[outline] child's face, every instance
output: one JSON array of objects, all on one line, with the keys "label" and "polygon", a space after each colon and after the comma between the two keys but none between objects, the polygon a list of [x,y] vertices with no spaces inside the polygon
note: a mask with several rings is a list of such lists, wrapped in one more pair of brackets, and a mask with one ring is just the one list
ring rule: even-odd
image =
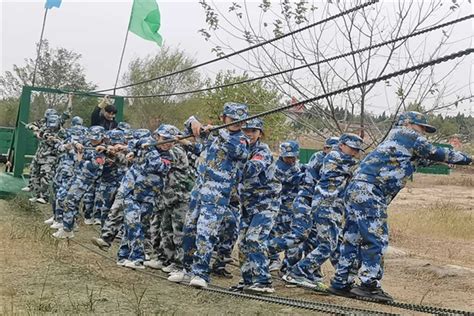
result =
[{"label": "child's face", "polygon": [[360,150],[352,148],[344,144],[340,144],[339,147],[341,150],[341,151],[350,156],[358,158],[360,155]]},{"label": "child's face", "polygon": [[327,154],[328,153],[331,151],[331,147],[327,146],[323,147],[323,152]]},{"label": "child's face", "polygon": [[[228,126],[227,128],[228,130],[233,132],[240,131],[244,123],[245,122],[240,122],[242,123],[238,123]],[[221,120],[224,124],[228,124],[234,122],[232,121],[236,121],[235,120],[229,117],[225,116],[221,116]]]},{"label": "child's face", "polygon": [[[168,151],[174,146],[174,142],[168,142],[170,143],[160,144],[157,146],[160,150],[164,151]],[[156,137],[157,142],[161,142],[167,140],[161,136],[157,136],[159,137]]]},{"label": "child's face", "polygon": [[412,129],[422,134],[425,134],[426,132],[425,128],[422,126],[415,124],[407,124],[407,127]]},{"label": "child's face", "polygon": [[249,128],[247,129],[243,129],[243,131],[250,141],[250,144],[252,144],[256,143],[261,136],[261,132],[259,129],[253,128]]},{"label": "child's face", "polygon": [[296,163],[296,157],[282,157],[283,160],[286,164],[293,165]]}]

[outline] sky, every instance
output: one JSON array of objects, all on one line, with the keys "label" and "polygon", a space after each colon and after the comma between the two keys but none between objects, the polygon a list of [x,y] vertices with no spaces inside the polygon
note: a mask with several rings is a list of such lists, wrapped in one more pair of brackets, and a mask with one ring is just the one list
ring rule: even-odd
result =
[{"label": "sky", "polygon": [[[87,79],[97,84],[101,88],[113,88],[132,4],[132,0],[63,0],[61,7],[52,9],[48,13],[45,36],[49,41],[51,47],[63,47],[82,54],[81,64],[86,68]],[[45,0],[34,1],[16,0],[0,0],[1,29],[0,34],[0,73],[11,69],[14,64],[22,64],[25,57],[35,58],[35,43],[39,41],[44,11]],[[205,26],[205,16],[198,1],[174,0],[176,1],[159,1],[162,20],[161,33],[167,46],[178,47],[184,50],[199,62],[214,58],[210,50],[213,47],[196,32]],[[141,39],[130,32],[122,69],[126,69],[129,61],[136,57],[141,57],[151,54],[159,54],[160,49],[155,43]],[[455,80],[462,86],[474,80],[473,71],[474,65],[472,55],[466,61]],[[210,76],[222,69],[229,69],[233,66],[225,62],[221,62],[203,67],[202,72]],[[466,114],[473,114],[473,103],[463,104],[459,110]],[[460,39],[473,34],[474,26],[461,30]],[[462,15],[472,13],[472,7],[464,5]],[[243,43],[227,39],[236,48],[242,48]],[[230,2],[218,1],[228,6]],[[474,86],[465,88],[474,91]]]}]

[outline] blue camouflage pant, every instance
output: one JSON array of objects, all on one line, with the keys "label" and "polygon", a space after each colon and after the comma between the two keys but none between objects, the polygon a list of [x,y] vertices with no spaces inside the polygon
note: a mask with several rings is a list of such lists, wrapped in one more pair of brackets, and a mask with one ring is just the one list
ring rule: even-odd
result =
[{"label": "blue camouflage pant", "polygon": [[269,198],[256,205],[254,205],[250,208],[243,209],[243,212],[240,227],[239,259],[242,276],[245,285],[249,285],[257,283],[264,284],[272,284],[272,279],[269,270],[269,254],[267,246],[267,242],[274,223],[274,220],[279,209],[279,204],[278,199],[273,199]]},{"label": "blue camouflage pant", "polygon": [[124,202],[125,206],[124,211],[124,235],[121,241],[118,253],[118,260],[125,259],[142,262],[145,262],[145,238],[147,234],[147,229],[149,226],[150,216],[152,215],[154,204],[152,203],[134,200],[133,196],[126,196]]},{"label": "blue camouflage pant", "polygon": [[321,281],[322,276],[320,270],[323,263],[336,251],[342,229],[342,224],[344,208],[342,199],[327,203],[323,202],[316,206],[313,218],[313,226],[305,247],[303,249],[305,252],[305,257],[292,267],[290,271],[295,275],[304,277],[313,280]]},{"label": "blue camouflage pant", "polygon": [[96,190],[98,186],[98,181],[95,181],[85,194],[83,198],[83,208],[84,218],[87,219],[99,219],[100,217],[100,213],[96,210],[94,208],[94,203],[96,194]]},{"label": "blue camouflage pant", "polygon": [[119,185],[119,181],[112,181],[108,182],[100,181],[96,189],[95,196],[94,207],[96,214],[100,215],[101,223],[101,227],[104,226],[109,214],[110,209],[115,198]]},{"label": "blue camouflage pant", "polygon": [[382,191],[376,186],[372,184],[360,181],[352,181],[347,188],[345,200],[346,206],[346,221],[343,233],[343,241],[340,248],[340,256],[336,268],[335,275],[331,282],[332,286],[336,288],[343,288],[352,285],[351,271],[360,265],[359,272],[359,277],[363,285],[374,286],[380,286],[380,281],[383,275],[383,256],[388,246],[387,201]]},{"label": "blue camouflage pant", "polygon": [[71,181],[67,193],[65,200],[65,207],[63,215],[63,223],[65,231],[72,231],[74,224],[79,205],[83,197],[88,190],[94,185],[95,179],[80,177],[74,177]]},{"label": "blue camouflage pant", "polygon": [[215,247],[217,254],[216,260],[214,264],[214,268],[225,267],[226,263],[223,262],[225,258],[231,257],[232,251],[235,244],[237,240],[239,233],[240,214],[240,210],[238,206],[233,205],[229,205],[229,206],[223,216],[222,222],[221,226],[219,230],[219,239],[218,243]]}]

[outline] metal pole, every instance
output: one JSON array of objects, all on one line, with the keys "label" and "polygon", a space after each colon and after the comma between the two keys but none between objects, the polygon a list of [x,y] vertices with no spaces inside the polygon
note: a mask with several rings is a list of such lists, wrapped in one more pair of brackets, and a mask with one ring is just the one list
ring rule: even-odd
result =
[{"label": "metal pole", "polygon": [[132,5],[132,9],[130,13],[129,24],[128,22],[126,34],[125,38],[121,55],[119,65],[115,82],[113,91],[113,95],[116,95],[116,88],[118,84],[119,76],[120,76],[121,68],[125,51],[128,38],[129,30],[131,19],[132,14],[133,10],[133,3]]},{"label": "metal pole", "polygon": [[40,57],[40,54],[43,41],[43,38],[45,26],[48,10],[48,8],[45,8],[45,10],[42,27],[40,38],[40,41],[38,46],[36,62],[35,63],[34,74],[33,72],[32,87],[36,86],[35,85],[37,68]]}]

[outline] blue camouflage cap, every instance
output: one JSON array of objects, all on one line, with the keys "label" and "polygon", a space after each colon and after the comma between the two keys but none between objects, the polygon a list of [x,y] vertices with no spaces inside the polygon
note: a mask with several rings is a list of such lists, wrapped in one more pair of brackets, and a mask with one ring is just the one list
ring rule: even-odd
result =
[{"label": "blue camouflage cap", "polygon": [[125,135],[124,131],[117,129],[115,129],[107,132],[107,136],[109,139],[111,144],[115,145],[116,144],[120,144],[125,143]]},{"label": "blue camouflage cap", "polygon": [[49,108],[45,110],[44,117],[46,118],[51,115],[57,115],[57,110],[52,108]]},{"label": "blue camouflage cap", "polygon": [[258,129],[263,132],[264,128],[263,127],[264,124],[262,120],[258,118],[256,118],[246,121],[246,123],[243,127],[243,129]]},{"label": "blue camouflage cap", "polygon": [[138,129],[133,132],[133,138],[138,139],[146,137],[150,137],[151,135],[151,134],[150,130],[146,129]]},{"label": "blue camouflage cap", "polygon": [[344,144],[354,149],[360,150],[364,150],[362,148],[363,143],[363,139],[357,135],[352,133],[343,133],[339,138],[339,142],[340,144]]},{"label": "blue camouflage cap", "polygon": [[240,120],[244,119],[248,117],[248,107],[246,104],[230,102],[228,102],[224,104],[224,109],[222,114],[235,120]]},{"label": "blue camouflage cap", "polygon": [[151,136],[146,136],[148,137],[144,137],[139,140],[139,145],[153,146],[157,144],[157,143],[156,139]]},{"label": "blue camouflage cap", "polygon": [[129,123],[125,122],[119,122],[117,126],[117,129],[124,131],[129,130],[131,129],[131,125]]},{"label": "blue camouflage cap", "polygon": [[103,139],[105,130],[102,126],[91,126],[88,131],[87,135],[90,140],[98,141]]},{"label": "blue camouflage cap", "polygon": [[327,138],[325,142],[324,147],[332,147],[339,143],[339,138],[337,137],[330,137],[328,138]]},{"label": "blue camouflage cap", "polygon": [[83,119],[79,116],[74,116],[71,120],[71,126],[82,126],[83,124]]},{"label": "blue camouflage cap", "polygon": [[55,114],[50,114],[52,115],[47,116],[46,121],[46,127],[50,128],[54,128],[58,127],[60,122],[59,121],[59,116]]},{"label": "blue camouflage cap", "polygon": [[181,135],[181,134],[180,130],[176,127],[172,125],[168,124],[161,124],[154,132],[155,135],[158,135],[166,139],[175,139],[176,137]]},{"label": "blue camouflage cap", "polygon": [[428,133],[435,133],[437,129],[433,126],[428,124],[427,121],[427,116],[424,114],[414,111],[409,111],[401,114],[398,121],[397,125],[401,126],[407,123],[423,126]]},{"label": "blue camouflage cap", "polygon": [[280,144],[280,156],[283,157],[298,157],[299,155],[299,146],[298,142],[294,141],[287,141]]}]

